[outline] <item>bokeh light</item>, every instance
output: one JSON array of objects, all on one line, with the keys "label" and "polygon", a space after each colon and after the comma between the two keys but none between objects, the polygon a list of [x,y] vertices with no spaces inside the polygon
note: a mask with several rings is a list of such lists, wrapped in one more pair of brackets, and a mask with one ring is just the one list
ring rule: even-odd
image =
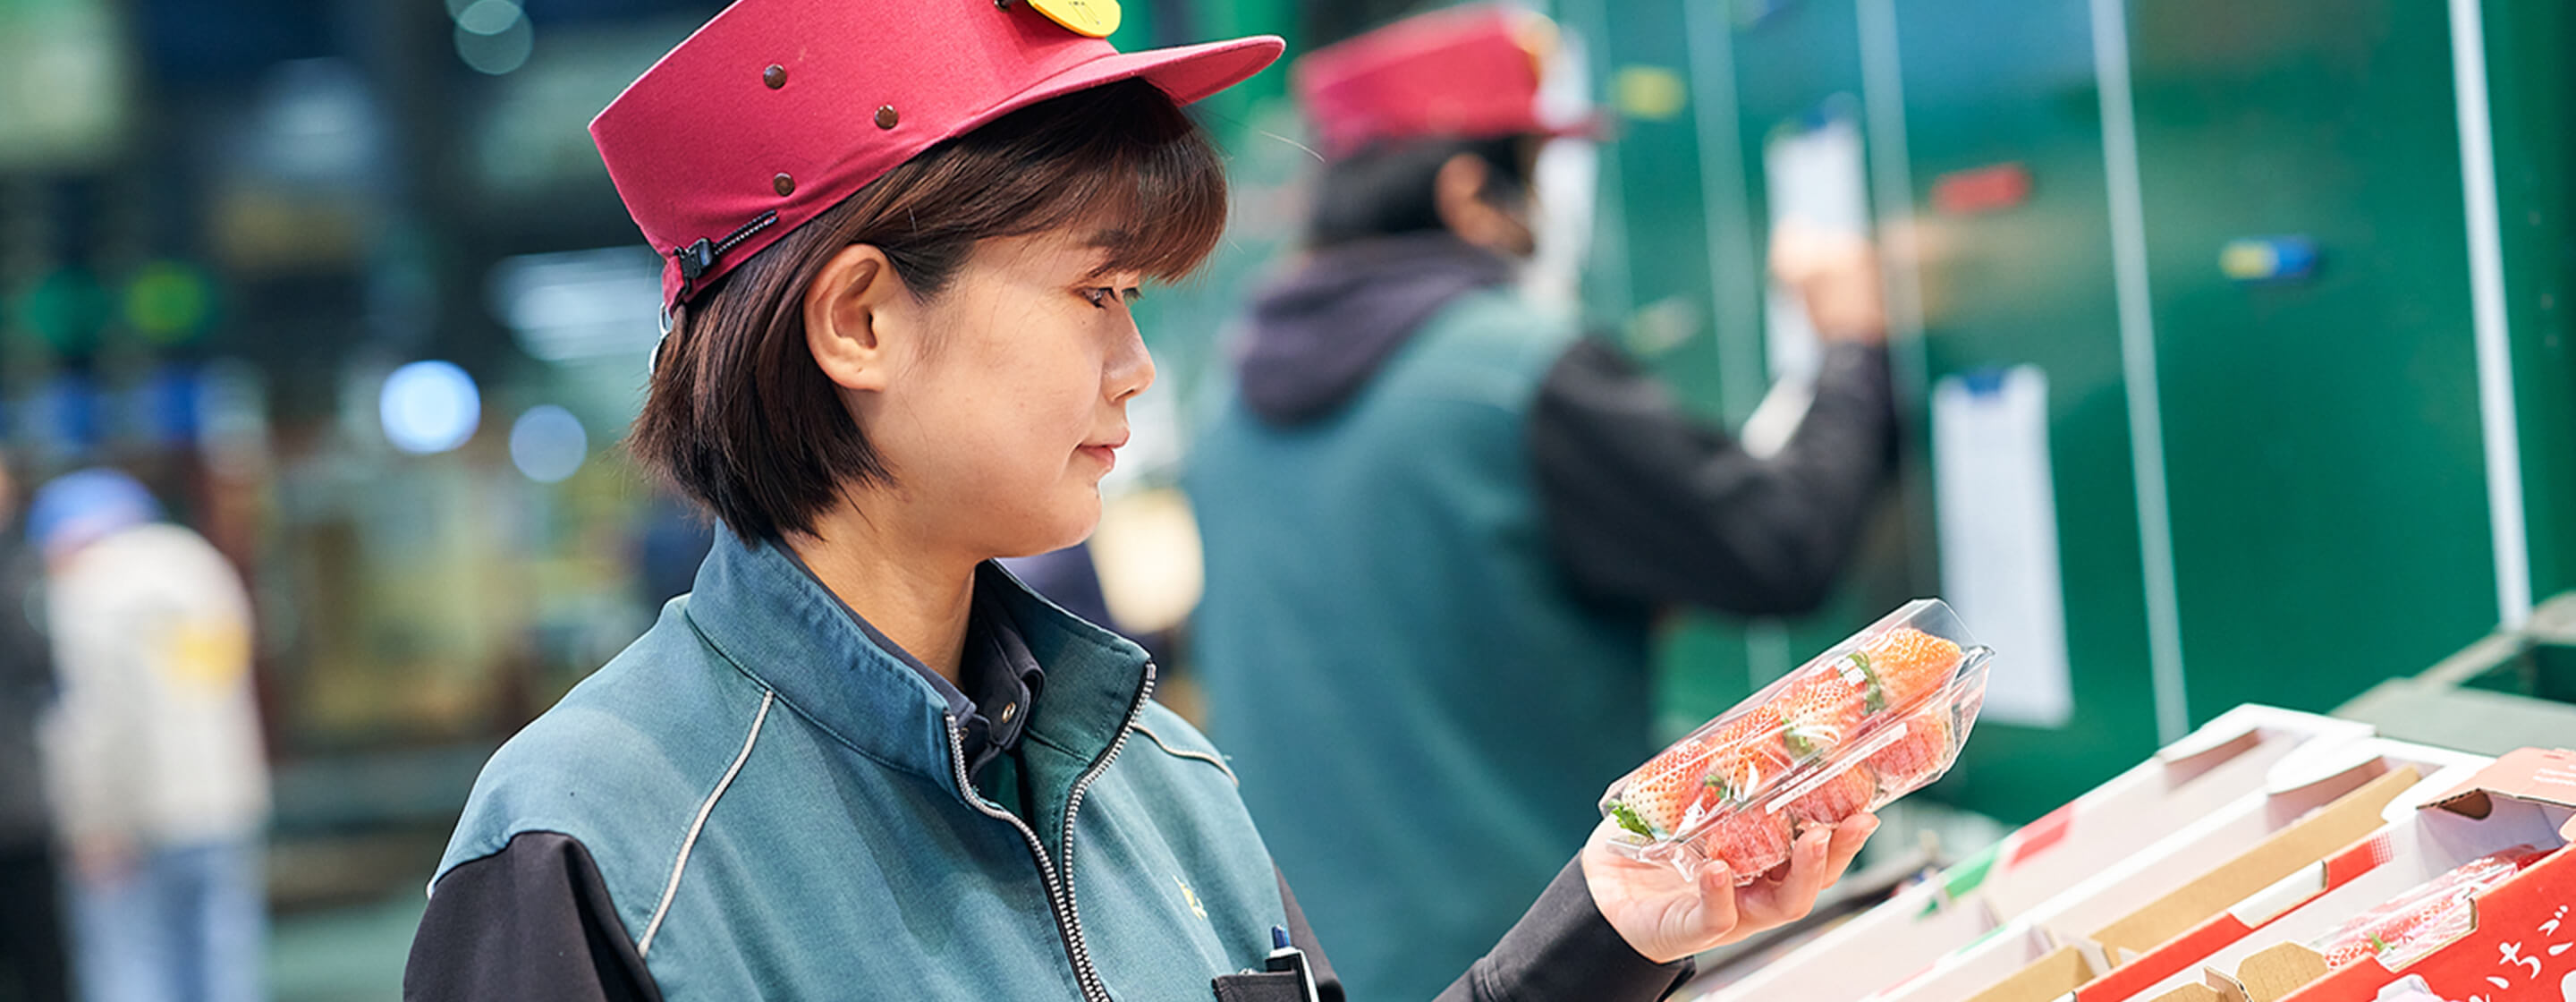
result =
[{"label": "bokeh light", "polygon": [[561,406],[547,404],[530,408],[519,417],[513,425],[510,437],[510,451],[513,463],[523,474],[540,483],[556,483],[569,477],[578,470],[587,457],[587,433],[577,418]]},{"label": "bokeh light", "polygon": [[389,375],[382,386],[379,413],[384,434],[397,449],[414,454],[434,454],[455,448],[469,439],[479,424],[480,398],[474,379],[458,366],[444,361],[419,361],[402,366]]},{"label": "bokeh light", "polygon": [[533,50],[533,26],[520,6],[512,0],[475,0],[455,13],[455,46],[461,60],[477,71],[492,75],[507,75],[523,66]]}]

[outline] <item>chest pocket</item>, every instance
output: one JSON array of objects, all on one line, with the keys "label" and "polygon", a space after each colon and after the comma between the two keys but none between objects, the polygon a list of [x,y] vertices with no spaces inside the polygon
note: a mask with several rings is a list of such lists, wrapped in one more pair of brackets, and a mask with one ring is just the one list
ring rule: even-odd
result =
[{"label": "chest pocket", "polygon": [[1303,980],[1294,972],[1246,972],[1213,978],[1212,987],[1217,1002],[1313,1002],[1313,997],[1307,993]]}]

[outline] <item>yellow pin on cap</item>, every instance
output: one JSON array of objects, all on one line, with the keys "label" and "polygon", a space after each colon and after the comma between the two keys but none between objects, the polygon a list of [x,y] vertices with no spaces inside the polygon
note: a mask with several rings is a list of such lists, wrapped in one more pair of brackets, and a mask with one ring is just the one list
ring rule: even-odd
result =
[{"label": "yellow pin on cap", "polygon": [[1116,31],[1121,24],[1122,12],[1117,0],[1028,0],[1029,5],[1056,23],[1076,33],[1092,37],[1105,37]]}]

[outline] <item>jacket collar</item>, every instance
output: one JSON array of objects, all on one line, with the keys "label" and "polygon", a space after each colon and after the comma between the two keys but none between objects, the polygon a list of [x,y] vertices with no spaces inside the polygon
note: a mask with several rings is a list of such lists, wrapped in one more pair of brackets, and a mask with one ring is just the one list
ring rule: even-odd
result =
[{"label": "jacket collar", "polygon": [[[688,622],[722,657],[824,731],[878,762],[921,776],[958,796],[947,725],[952,705],[919,662],[886,640],[836,597],[780,544],[743,541],[720,529],[685,606]],[[1043,698],[1030,710],[1026,733],[1088,760],[1104,754],[1123,728],[1145,679],[1147,655],[1139,646],[1055,607],[993,563],[978,571],[977,591],[996,599],[1015,621],[1023,641],[1047,675]]]}]

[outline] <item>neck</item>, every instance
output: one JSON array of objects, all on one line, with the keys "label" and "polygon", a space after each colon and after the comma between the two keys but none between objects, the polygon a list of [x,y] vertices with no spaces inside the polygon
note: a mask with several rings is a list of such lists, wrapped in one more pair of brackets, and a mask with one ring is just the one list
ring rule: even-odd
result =
[{"label": "neck", "polygon": [[977,559],[939,554],[923,547],[902,545],[906,534],[891,532],[845,505],[820,519],[813,534],[790,534],[786,543],[832,593],[904,651],[954,685],[958,682],[973,592]]}]

